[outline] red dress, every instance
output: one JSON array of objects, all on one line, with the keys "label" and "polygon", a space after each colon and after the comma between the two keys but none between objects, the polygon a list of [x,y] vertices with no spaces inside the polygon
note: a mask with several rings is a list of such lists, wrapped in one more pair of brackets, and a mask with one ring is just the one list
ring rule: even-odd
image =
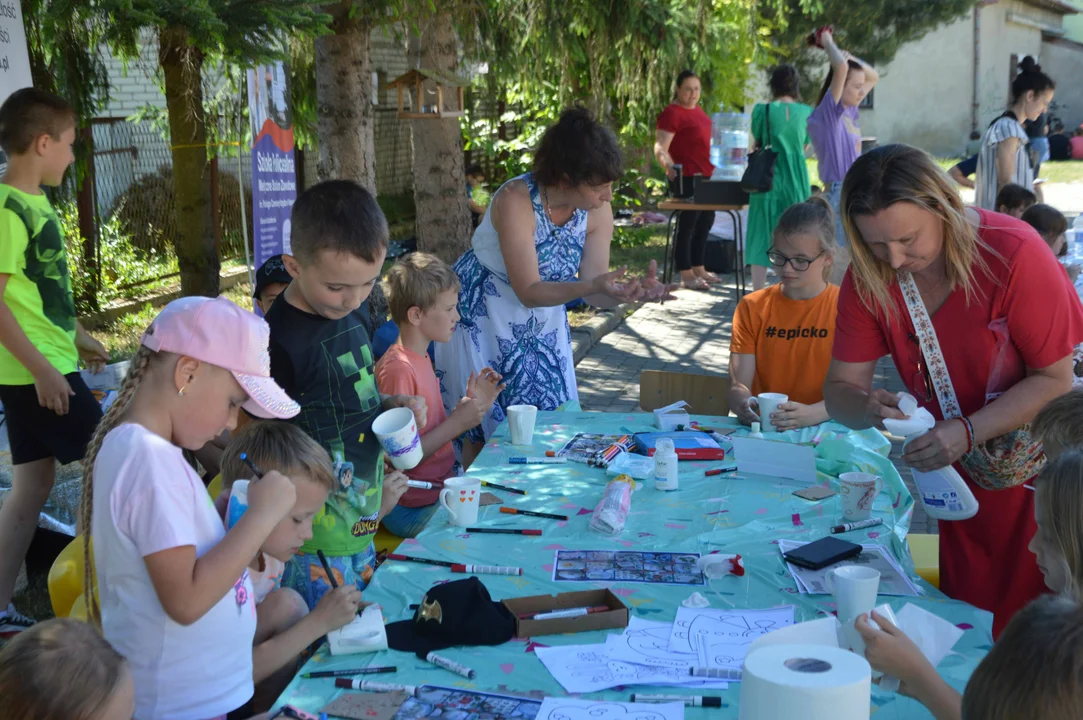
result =
[{"label": "red dress", "polygon": [[[1083,312],[1077,294],[1046,244],[1029,225],[1005,215],[978,209],[981,219],[978,235],[988,247],[978,249],[993,275],[974,269],[976,291],[968,305],[963,289],[954,290],[931,319],[963,414],[972,415],[987,404],[987,393],[1004,391],[1025,377],[1026,368],[1044,368],[1072,354],[1073,347],[1083,340]],[[939,522],[941,590],[951,597],[994,612],[994,639],[1018,609],[1047,589],[1028,544],[1036,530],[1033,492],[1022,487],[988,492],[972,482],[958,462],[954,466],[966,480],[980,505],[979,511],[971,520]],[[864,363],[889,354],[911,394],[939,420],[944,419],[935,396],[927,403],[924,379],[918,364],[919,350],[913,326],[897,283],[890,290],[899,316],[894,321],[869,311],[860,300],[848,270],[840,291],[833,356],[841,362]],[[1010,341],[998,380],[991,381],[998,337],[989,327],[997,319],[1005,323]]]}]

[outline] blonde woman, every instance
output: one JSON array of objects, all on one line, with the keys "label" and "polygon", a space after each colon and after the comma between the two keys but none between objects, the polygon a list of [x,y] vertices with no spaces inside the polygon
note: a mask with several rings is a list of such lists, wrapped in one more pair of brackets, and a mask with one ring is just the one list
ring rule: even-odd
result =
[{"label": "blonde woman", "polygon": [[774,428],[783,431],[818,424],[829,419],[823,400],[823,381],[830,363],[839,287],[827,283],[836,252],[834,212],[825,198],[815,197],[793,205],[783,213],[774,229],[771,245],[765,256],[780,274],[780,283],[747,295],[739,303],[734,317],[730,350],[730,378],[729,404],[743,423],[749,424],[760,419],[749,406],[749,398],[762,392],[784,393],[790,398],[770,418]]},{"label": "blonde woman", "polygon": [[[840,290],[833,359],[823,391],[830,417],[853,428],[882,427],[883,418],[902,418],[894,393],[871,387],[878,358],[890,354],[908,391],[939,421],[931,431],[908,445],[904,461],[916,470],[930,471],[954,464],[969,484],[981,506],[973,519],[939,523],[941,588],[947,595],[994,612],[994,638],[1016,611],[1043,591],[1044,583],[1027,545],[1034,533],[1033,494],[1021,484],[1045,462],[1038,445],[1019,444],[1030,453],[1009,453],[1015,464],[1007,476],[974,475],[996,491],[979,486],[958,461],[970,450],[992,440],[1001,445],[1050,401],[1072,388],[1072,348],[1083,340],[1083,312],[1064,273],[1038,234],[1022,221],[980,209],[965,208],[950,181],[926,152],[904,145],[890,145],[872,150],[856,161],[845,180],[842,197],[843,221],[852,243],[853,262]],[[904,286],[912,308],[904,302]]]},{"label": "blonde woman", "polygon": [[[945,682],[912,641],[889,621],[873,612],[872,618],[883,630],[872,629],[863,615],[855,623],[866,644],[866,657],[874,669],[903,680],[902,691],[926,705],[938,720],[956,720],[963,717],[963,708],[985,702],[983,708],[990,709],[997,705],[988,702],[989,683],[996,674],[1009,686],[1017,683],[1019,691],[1031,690],[1028,704],[1020,705],[1022,698],[1015,698],[1017,713],[991,714],[983,712],[966,717],[1053,718],[1083,717],[1083,696],[1079,692],[1079,659],[1064,686],[1077,688],[1071,700],[1052,701],[1059,693],[1047,686],[1044,693],[1034,692],[1037,678],[1021,678],[1011,672],[1035,670],[1048,677],[1060,675],[1065,668],[1056,666],[1070,642],[1044,662],[1028,662],[1035,653],[1058,642],[1054,637],[1037,638],[1031,632],[1029,652],[1020,652],[1013,630],[1044,601],[1039,600],[1020,613],[973,675],[964,697]],[[1035,515],[1037,531],[1029,546],[1036,558],[1048,589],[1064,597],[1060,601],[1046,600],[1050,607],[1072,607],[1073,621],[1067,630],[1074,639],[1074,653],[1080,653],[1080,633],[1083,614],[1079,604],[1083,597],[1083,451],[1070,450],[1047,466],[1035,483]],[[1014,656],[1007,649],[1016,645]],[[993,673],[994,664],[1000,669]]]}]

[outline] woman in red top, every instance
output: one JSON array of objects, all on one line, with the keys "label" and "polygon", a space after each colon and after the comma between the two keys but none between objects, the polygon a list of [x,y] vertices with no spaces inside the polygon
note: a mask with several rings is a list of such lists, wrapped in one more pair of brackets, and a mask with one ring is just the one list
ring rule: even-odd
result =
[{"label": "woman in red top", "polygon": [[[715,168],[710,161],[711,119],[698,105],[701,89],[700,79],[688,69],[678,75],[676,86],[676,100],[661,113],[657,121],[655,155],[671,182],[671,194],[677,197],[691,197],[694,189],[694,176],[710,177]],[[719,281],[717,277],[705,270],[706,241],[715,216],[715,212],[686,211],[679,214],[675,242],[675,263],[685,287],[698,290],[708,290],[710,283]],[[678,169],[673,166],[679,164],[684,183],[678,183]]]},{"label": "woman in red top", "polygon": [[[830,417],[853,428],[882,427],[883,418],[903,418],[895,394],[871,387],[877,359],[889,353],[910,393],[939,420],[932,430],[909,445],[903,459],[916,470],[929,471],[952,464],[964,477],[981,506],[973,519],[939,523],[941,588],[947,595],[994,612],[994,638],[1018,609],[1045,590],[1042,576],[1027,546],[1035,531],[1033,492],[1020,485],[992,492],[976,485],[957,461],[974,446],[1026,425],[1046,403],[1072,388],[1072,347],[1083,340],[1083,314],[1064,273],[1034,229],[1009,216],[964,206],[951,183],[926,152],[904,145],[889,145],[868,152],[853,165],[844,180],[841,207],[854,258],[840,290],[832,363],[823,390]],[[911,275],[930,318],[962,417],[945,420],[899,284]]]}]

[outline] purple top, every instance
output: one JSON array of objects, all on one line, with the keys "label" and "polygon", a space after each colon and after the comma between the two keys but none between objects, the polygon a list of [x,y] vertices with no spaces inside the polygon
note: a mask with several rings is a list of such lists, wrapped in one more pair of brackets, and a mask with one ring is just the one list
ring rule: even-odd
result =
[{"label": "purple top", "polygon": [[856,106],[846,107],[836,101],[829,90],[808,119],[808,133],[818,159],[819,176],[822,183],[826,186],[835,182],[842,182],[846,173],[859,156],[861,151],[861,136],[859,126],[859,111]]}]

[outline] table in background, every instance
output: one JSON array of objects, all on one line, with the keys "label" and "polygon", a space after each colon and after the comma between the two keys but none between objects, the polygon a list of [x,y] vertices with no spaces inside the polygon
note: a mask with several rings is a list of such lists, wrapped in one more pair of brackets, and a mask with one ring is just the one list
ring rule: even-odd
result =
[{"label": "table in background", "polygon": [[[838,496],[814,503],[791,495],[801,484],[772,477],[741,475],[703,476],[717,462],[681,461],[680,490],[661,493],[645,482],[634,492],[627,524],[620,536],[610,537],[588,530],[590,516],[608,480],[603,470],[580,465],[508,465],[509,456],[542,455],[546,449],[559,449],[575,432],[626,433],[652,430],[651,415],[568,412],[539,412],[533,447],[510,447],[506,423],[500,426],[471,469],[468,476],[529,490],[527,497],[494,490],[507,505],[568,515],[568,522],[501,514],[497,505],[480,509],[478,526],[543,528],[543,537],[468,534],[447,524],[446,510],[440,510],[420,537],[403,541],[400,553],[474,564],[517,565],[524,569],[523,577],[479,575],[495,599],[609,587],[627,604],[632,615],[649,620],[672,622],[681,601],[698,588],[716,608],[763,608],[793,603],[796,623],[834,612],[832,596],[799,594],[774,542],[780,537],[810,541],[828,533],[828,527],[841,521]],[[843,433],[852,450],[843,467],[828,459],[818,460],[818,467],[836,472],[857,468],[882,476],[885,484],[873,510],[886,524],[842,536],[856,542],[876,542],[889,546],[905,571],[926,592],[923,597],[879,597],[897,611],[909,601],[967,629],[939,670],[948,682],[960,690],[991,645],[991,614],[949,599],[915,575],[905,541],[914,502],[887,456],[887,441],[877,431],[850,432],[838,425],[829,424],[769,437],[807,443],[833,433]],[[456,647],[440,653],[477,670],[477,679],[470,682],[418,659],[413,654],[394,651],[332,658],[322,646],[303,671],[395,665],[400,671],[369,679],[406,684],[424,684],[501,693],[567,695],[534,654],[533,646],[604,643],[608,630],[516,640],[494,647]],[[555,549],[740,553],[747,571],[744,577],[727,576],[700,587],[620,582],[553,582]],[[381,604],[387,622],[411,618],[411,609],[433,585],[466,577],[441,567],[387,560],[378,570],[363,597]],[[314,712],[338,695],[332,680],[295,678],[279,701]],[[930,714],[914,700],[875,691],[872,700],[887,719],[930,718]],[[740,683],[720,692],[729,706],[720,710],[687,708],[686,717],[722,720],[737,717]],[[631,692],[693,694],[702,690],[638,686],[590,694],[586,697],[627,701]],[[707,424],[734,425],[735,419],[702,419]]]},{"label": "table in background", "polygon": [[746,209],[749,205],[724,205],[700,204],[678,199],[668,199],[658,204],[657,209],[661,211],[671,211],[667,223],[666,240],[667,238],[663,269],[663,282],[670,283],[670,272],[671,241],[675,250],[676,217],[683,211],[726,212],[733,219],[734,229],[736,272],[738,287],[738,297],[743,297],[746,291],[744,253],[744,229],[740,211]]}]

